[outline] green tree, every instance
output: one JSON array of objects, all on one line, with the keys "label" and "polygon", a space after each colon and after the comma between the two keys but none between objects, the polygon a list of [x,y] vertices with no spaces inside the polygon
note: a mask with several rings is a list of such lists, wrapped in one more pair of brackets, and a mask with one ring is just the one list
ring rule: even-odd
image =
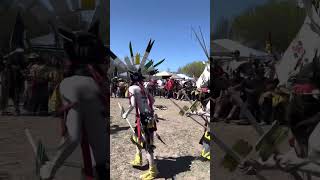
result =
[{"label": "green tree", "polygon": [[195,77],[199,78],[202,73],[205,67],[205,64],[202,63],[202,61],[197,61],[190,63],[182,67],[178,68],[178,73],[186,74],[187,75],[191,77],[195,76]]},{"label": "green tree", "polygon": [[219,19],[217,23],[217,27],[216,25],[214,32],[213,30],[213,38],[216,39],[222,39],[229,38],[230,32],[231,24],[230,20],[229,20],[226,18],[223,17]]},{"label": "green tree", "polygon": [[247,45],[257,49],[265,50],[265,44],[269,33],[271,33],[271,38],[272,46],[273,50],[280,52],[285,51],[298,32],[304,21],[305,17],[305,13],[304,9],[298,8],[295,1],[287,0],[278,1],[276,0],[269,0],[266,4],[252,8],[248,9],[238,16],[233,19],[231,27],[231,33],[232,39],[239,41]]}]

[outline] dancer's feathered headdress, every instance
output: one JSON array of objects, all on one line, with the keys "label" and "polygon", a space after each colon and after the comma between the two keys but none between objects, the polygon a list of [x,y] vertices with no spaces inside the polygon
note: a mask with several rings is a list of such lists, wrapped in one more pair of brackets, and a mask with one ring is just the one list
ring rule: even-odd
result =
[{"label": "dancer's feathered headdress", "polygon": [[125,70],[129,73],[132,80],[142,80],[144,75],[153,75],[157,73],[158,73],[158,69],[155,68],[165,61],[165,59],[163,59],[157,63],[155,65],[153,60],[149,60],[148,57],[154,43],[154,39],[153,42],[150,38],[150,40],[141,61],[140,60],[140,55],[138,52],[134,57],[134,55],[131,42],[129,43],[129,47],[131,59],[128,56],[124,58],[124,62],[119,59],[116,55],[111,52],[110,51],[111,57],[111,58],[115,63],[115,65],[121,69]]},{"label": "dancer's feathered headdress", "polygon": [[58,29],[60,37],[62,37],[64,44],[64,48],[71,61],[74,62],[81,64],[93,63],[102,64],[104,63],[104,60],[107,54],[107,51],[102,41],[99,36],[99,21],[96,21],[89,29],[88,31],[78,31],[74,32],[63,28]]}]

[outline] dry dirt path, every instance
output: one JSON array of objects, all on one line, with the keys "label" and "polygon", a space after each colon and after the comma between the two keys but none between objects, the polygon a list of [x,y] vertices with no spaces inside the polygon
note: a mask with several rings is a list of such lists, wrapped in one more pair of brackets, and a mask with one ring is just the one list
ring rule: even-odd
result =
[{"label": "dry dirt path", "polygon": [[[49,117],[40,117],[22,116],[18,117],[12,116],[0,116],[0,180],[35,180],[35,166],[34,155],[31,146],[28,141],[24,129],[28,127],[35,140],[41,138],[46,147],[51,148],[55,147],[58,143],[59,137],[59,125],[57,119]],[[81,168],[66,167],[62,167],[58,172],[55,180],[67,180],[72,179],[76,180],[81,179]],[[67,162],[76,164],[81,167],[82,161],[79,147],[67,160]],[[49,156],[52,156],[52,150],[48,149]]]},{"label": "dry dirt path", "polygon": [[[158,132],[162,138],[169,146],[166,146],[157,140],[155,140],[156,149],[155,154],[160,173],[158,179],[174,178],[178,180],[209,180],[209,171],[210,163],[197,160],[201,149],[199,141],[204,129],[189,119],[178,115],[178,110],[168,99],[156,99],[156,104],[168,106],[168,110],[157,110],[156,113],[165,120],[160,120],[158,127]],[[29,128],[32,134],[35,139],[41,138],[48,149],[49,156],[52,156],[52,148],[58,144],[59,138],[59,121],[53,117],[9,116],[0,116],[0,180],[34,180],[34,156],[30,145],[25,135],[24,128]],[[139,175],[144,172],[131,167],[128,162],[133,158],[135,151],[135,146],[129,141],[130,133],[129,127],[125,120],[121,119],[119,115],[119,111],[117,103],[120,102],[126,109],[128,106],[128,99],[111,98],[111,179],[118,180],[129,180],[138,179]],[[55,180],[81,180],[81,172],[80,168],[68,167],[62,167],[58,172]],[[79,146],[76,151],[66,161],[81,166],[82,162]],[[183,101],[177,101],[181,106],[189,104]],[[128,117],[133,120],[132,115]]]},{"label": "dry dirt path", "polygon": [[[173,177],[178,180],[210,180],[210,162],[203,162],[197,159],[201,150],[201,146],[199,142],[203,132],[203,128],[188,118],[184,117],[178,115],[178,109],[170,100],[161,98],[156,98],[155,105],[164,105],[169,109],[165,110],[155,110],[159,117],[164,118],[158,124],[158,133],[168,146],[166,146],[157,139],[155,141],[156,148],[155,151],[156,162],[160,173],[158,179],[170,179]],[[128,107],[128,99],[115,98],[111,98],[111,178],[114,180],[131,180],[138,179],[140,175],[143,171],[132,168],[129,163],[133,159],[135,152],[135,147],[130,140],[130,131],[129,126],[126,121],[120,118],[118,103],[119,101],[126,110]],[[187,101],[176,101],[180,106],[189,105]],[[130,114],[128,117],[134,125],[134,114]],[[202,123],[203,122],[199,117],[198,121]],[[145,165],[147,160],[143,159]],[[143,153],[143,158],[145,157]]]},{"label": "dry dirt path", "polygon": [[[202,128],[189,119],[178,115],[178,110],[169,100],[156,98],[156,105],[164,105],[169,108],[166,110],[156,110],[156,113],[165,120],[160,120],[158,127],[158,132],[162,138],[169,146],[166,146],[157,140],[155,140],[156,149],[155,154],[160,172],[158,179],[171,179],[174,175],[176,180],[210,180],[209,175],[210,163],[201,161],[196,159],[199,155],[202,146],[198,142],[203,132]],[[59,120],[49,117],[38,117],[22,116],[18,117],[10,116],[0,116],[0,180],[34,180],[34,156],[30,145],[24,133],[24,128],[29,128],[35,139],[41,138],[47,147],[54,147],[58,144],[59,136]],[[135,153],[135,146],[129,141],[130,133],[129,127],[126,121],[120,118],[119,111],[117,103],[120,102],[126,109],[128,106],[128,99],[111,98],[111,179],[116,180],[133,180],[138,178],[143,171],[132,168],[128,162],[132,159]],[[230,124],[216,123],[213,128],[218,136],[231,146],[237,139],[242,138],[248,140],[253,146],[258,138],[256,133],[251,126],[242,126]],[[214,153],[213,157],[215,164],[212,168],[216,180],[229,180],[232,174],[219,165],[224,155],[224,154],[216,145],[213,148]],[[56,180],[80,180],[81,172],[79,168],[67,167],[63,167],[57,174]],[[285,173],[278,171],[270,171],[261,173],[266,176],[268,180],[286,179],[292,179]],[[67,161],[76,164],[81,165],[82,161],[79,146]],[[255,176],[244,176],[235,178],[238,180],[255,180]],[[283,153],[288,149],[288,143],[286,141],[280,148]],[[188,104],[188,102],[182,101],[175,101],[182,106]],[[133,115],[129,115],[129,119],[133,122]],[[49,151],[49,157],[53,152]]]},{"label": "dry dirt path", "polygon": [[[258,139],[258,135],[252,126],[246,125],[240,125],[220,123],[214,123],[212,128],[216,134],[221,139],[227,144],[231,147],[238,139],[246,140],[250,145],[254,146]],[[235,174],[231,173],[226,169],[221,166],[221,162],[225,154],[217,145],[213,145],[213,150],[215,153],[213,158],[214,160],[214,167],[212,167],[214,176],[214,180],[258,180],[257,176],[253,176],[239,175],[235,176]],[[292,176],[282,171],[273,170],[271,171],[262,171],[261,174],[268,180],[294,180]],[[290,147],[289,148],[289,143],[287,138],[279,147],[280,153],[284,153],[288,151]],[[271,126],[263,126],[266,131]],[[319,180],[319,178],[314,177],[313,180]]]}]

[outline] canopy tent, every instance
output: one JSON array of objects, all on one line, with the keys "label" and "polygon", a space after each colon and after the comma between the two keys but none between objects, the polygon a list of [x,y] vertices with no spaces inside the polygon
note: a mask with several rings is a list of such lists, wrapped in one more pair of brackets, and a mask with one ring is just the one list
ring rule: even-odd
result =
[{"label": "canopy tent", "polygon": [[[251,48],[248,47],[236,41],[235,41],[228,39],[217,39],[219,40],[214,40],[213,45],[213,52],[233,52],[237,50],[240,52],[240,56],[245,57],[265,57],[269,56],[268,53]],[[241,61],[243,62],[233,61],[228,61],[223,64],[223,69],[228,72],[229,70],[229,73],[233,71],[235,69],[241,64],[245,62]]]},{"label": "canopy tent", "polygon": [[214,40],[214,45],[216,45],[217,47],[214,46],[213,49],[213,51],[219,51],[219,49],[224,51],[228,51],[232,52],[239,49],[241,57],[242,56],[268,56],[268,53],[251,48],[248,47],[236,41],[235,41],[228,39],[217,39],[219,40]]},{"label": "canopy tent", "polygon": [[176,74],[172,74],[170,77],[170,78],[177,79],[184,79],[182,77]]},{"label": "canopy tent", "polygon": [[212,44],[214,45],[212,45],[213,49],[213,52],[231,52],[231,50],[229,50],[216,43],[215,42],[214,40]]},{"label": "canopy tent", "polygon": [[192,80],[195,79],[184,74],[176,74],[179,76],[184,79],[188,80]]},{"label": "canopy tent", "polygon": [[165,71],[161,71],[163,72],[160,72],[154,75],[154,76],[159,77],[168,76],[172,76],[172,73]]},{"label": "canopy tent", "polygon": [[54,46],[56,42],[55,41],[55,37],[53,33],[52,33],[42,36],[37,37],[30,40],[31,44],[34,45],[39,45]]}]

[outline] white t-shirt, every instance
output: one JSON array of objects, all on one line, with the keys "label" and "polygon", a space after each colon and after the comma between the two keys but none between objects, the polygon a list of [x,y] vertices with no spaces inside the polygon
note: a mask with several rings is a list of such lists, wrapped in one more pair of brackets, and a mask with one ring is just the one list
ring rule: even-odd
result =
[{"label": "white t-shirt", "polygon": [[162,87],[163,85],[164,84],[162,80],[157,80],[157,82],[158,86]]},{"label": "white t-shirt", "polygon": [[[150,111],[149,109],[149,105],[147,95],[143,95],[142,92],[141,88],[137,85],[133,85],[129,87],[129,92],[132,96],[130,98],[130,102],[132,106],[136,106],[137,105],[140,112],[141,113],[146,113]],[[154,101],[152,98],[151,101]]]}]

